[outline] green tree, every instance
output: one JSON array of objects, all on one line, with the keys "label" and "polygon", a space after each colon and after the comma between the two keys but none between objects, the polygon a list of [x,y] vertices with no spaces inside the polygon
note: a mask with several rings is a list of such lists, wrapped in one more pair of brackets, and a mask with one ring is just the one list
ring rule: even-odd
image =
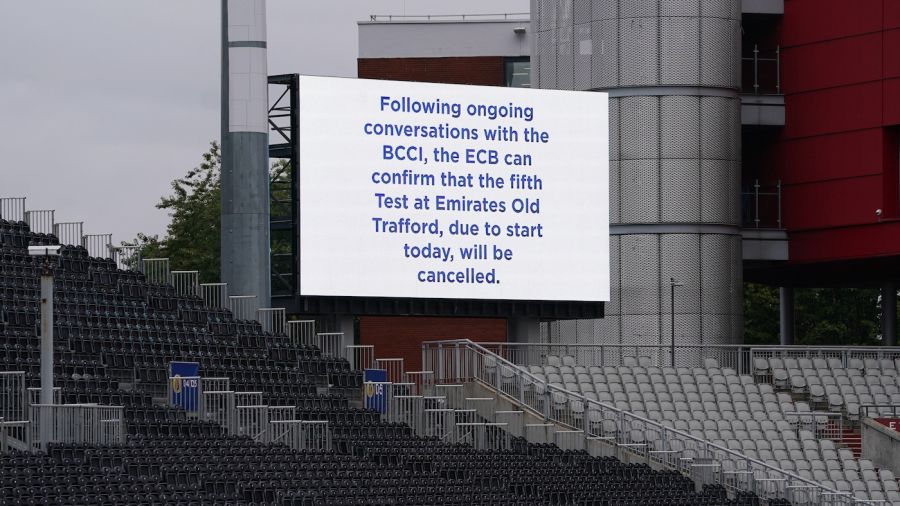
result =
[{"label": "green tree", "polygon": [[[795,344],[812,346],[843,345],[880,345],[879,300],[879,291],[874,289],[844,288],[796,288],[795,293]],[[745,342],[749,344],[779,344],[779,295],[778,288],[746,282],[744,289],[744,308]]]},{"label": "green tree", "polygon": [[220,181],[221,155],[218,143],[212,142],[208,151],[202,155],[202,162],[183,177],[171,182],[173,193],[160,199],[155,208],[168,211],[170,222],[163,238],[141,234],[132,242],[122,244],[138,246],[141,258],[169,258],[172,270],[199,271],[201,282],[217,282],[220,278],[219,254],[220,242]]},{"label": "green tree", "polygon": [[[221,158],[220,148],[217,142],[211,142],[209,150],[202,154],[202,163],[171,183],[172,194],[161,198],[155,207],[168,211],[170,219],[164,238],[139,233],[135,240],[122,244],[138,246],[141,258],[169,258],[172,270],[198,271],[202,283],[220,282],[220,216],[221,188],[220,184]],[[271,166],[271,204],[273,216],[288,219],[291,206],[289,161],[277,160]],[[275,238],[274,252],[283,254],[291,252],[291,245],[283,239]]]}]

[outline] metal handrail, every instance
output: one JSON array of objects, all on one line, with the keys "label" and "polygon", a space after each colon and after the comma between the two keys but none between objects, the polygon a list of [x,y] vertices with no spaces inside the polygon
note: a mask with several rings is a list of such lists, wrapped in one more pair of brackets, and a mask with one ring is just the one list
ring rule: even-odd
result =
[{"label": "metal handrail", "polygon": [[[900,404],[864,404],[859,406],[859,410],[860,418],[878,418],[887,416],[894,417],[900,417]],[[877,411],[884,408],[888,408],[892,411],[890,415],[883,415]],[[869,410],[877,410],[872,416],[868,414]]]},{"label": "metal handrail", "polygon": [[[423,343],[423,357],[427,362],[430,350],[437,351],[447,350],[450,358],[455,358],[457,367],[469,365],[472,361],[468,360],[463,361],[460,352],[461,348],[492,359],[496,372],[492,378],[477,377],[465,378],[479,380],[498,393],[510,395],[503,391],[502,384],[503,380],[500,376],[501,366],[505,366],[514,378],[524,379],[519,385],[539,385],[545,391],[543,416],[545,420],[563,422],[562,420],[554,420],[548,406],[554,394],[560,394],[565,400],[568,406],[574,401],[586,406],[592,406],[615,414],[617,419],[617,433],[628,432],[625,427],[643,426],[652,428],[664,436],[670,434],[683,440],[696,443],[696,447],[705,449],[707,454],[715,452],[731,457],[733,461],[745,462],[748,467],[752,464],[759,471],[773,473],[783,476],[785,481],[800,483],[811,488],[816,488],[821,494],[848,499],[853,504],[875,504],[874,502],[856,499],[850,493],[838,491],[806,479],[789,472],[708,441],[599,401],[593,400],[550,384],[482,346],[467,339]],[[441,355],[439,363],[429,365],[445,381],[452,379],[459,381],[462,377],[453,378],[444,374],[443,366],[445,357]],[[589,426],[581,427],[586,436],[601,436],[602,434],[589,433]],[[523,398],[512,399],[532,409]],[[665,460],[661,460],[662,465],[678,468]],[[616,445],[620,444],[620,436],[616,436]],[[629,443],[626,439],[622,443]]]},{"label": "metal handrail", "polygon": [[775,94],[779,96],[782,92],[781,87],[781,63],[780,58],[781,54],[781,50],[780,46],[776,46],[773,57],[760,57],[761,52],[758,44],[754,44],[753,49],[752,56],[748,57],[742,57],[742,61],[753,63],[753,93],[759,95],[761,87],[759,81],[759,67],[760,63],[775,63]]}]

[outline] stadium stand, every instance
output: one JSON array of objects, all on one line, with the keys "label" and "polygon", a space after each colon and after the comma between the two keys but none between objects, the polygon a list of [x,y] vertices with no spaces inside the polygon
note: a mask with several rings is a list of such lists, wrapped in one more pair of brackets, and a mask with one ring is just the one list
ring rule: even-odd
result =
[{"label": "stadium stand", "polygon": [[[443,345],[447,350],[461,345],[477,353],[482,369],[474,372],[503,391],[550,413],[550,418],[600,436],[613,436],[626,443],[646,445],[655,450],[677,450],[679,455],[696,456],[690,449],[670,444],[652,424],[639,421],[657,421],[661,427],[731,451],[716,456],[722,476],[750,472],[758,474],[758,478],[784,480],[791,476],[822,485],[826,490],[843,492],[862,502],[900,504],[897,479],[889,469],[875,469],[871,461],[859,458],[858,425],[861,407],[871,406],[875,413],[893,413],[898,397],[897,352],[878,348],[839,349],[711,347],[695,348],[693,358],[680,349],[681,363],[695,362],[695,367],[672,367],[669,348],[615,346],[446,343],[430,343],[432,367],[450,357],[435,352]],[[631,414],[638,423],[629,425],[603,413],[603,409],[591,410],[591,403]],[[821,495],[810,495],[802,484],[790,496],[795,504],[823,502]],[[742,457],[761,464],[757,468],[741,462]],[[785,471],[780,477],[764,469]],[[733,367],[720,367],[720,358]],[[737,366],[749,374],[738,374]]]},{"label": "stadium stand", "polygon": [[[429,435],[371,409],[358,408],[362,375],[347,360],[281,334],[264,331],[260,322],[236,319],[230,310],[205,304],[202,297],[171,285],[150,282],[146,273],[121,269],[113,259],[91,257],[83,246],[64,246],[55,274],[55,346],[56,424],[49,443],[43,449],[38,422],[48,406],[36,403],[39,383],[39,261],[24,251],[29,244],[57,244],[55,235],[32,232],[26,222],[0,220],[0,299],[8,324],[0,327],[0,369],[3,373],[0,394],[2,450],[0,457],[0,504],[202,505],[321,504],[411,504],[480,505],[544,504],[649,505],[760,505],[758,496],[710,484],[698,491],[694,481],[678,472],[654,470],[645,463],[629,463],[550,445],[529,443],[521,437],[489,437],[476,446]],[[171,361],[198,362],[201,372],[199,398],[173,404],[187,378],[170,378],[166,370]],[[479,415],[461,410],[450,414],[473,425],[486,425]],[[436,407],[446,398],[434,396],[429,401]],[[404,389],[393,400],[401,407]]]}]

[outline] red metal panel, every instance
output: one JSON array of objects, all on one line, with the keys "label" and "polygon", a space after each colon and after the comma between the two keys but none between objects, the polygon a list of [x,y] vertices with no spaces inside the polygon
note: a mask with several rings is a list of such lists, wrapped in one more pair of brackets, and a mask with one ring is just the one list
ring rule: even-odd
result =
[{"label": "red metal panel", "polygon": [[900,78],[883,81],[884,102],[883,115],[883,125],[900,125]]},{"label": "red metal panel", "polygon": [[783,28],[784,37],[783,42],[786,47],[877,31],[882,27],[882,0],[786,0]]},{"label": "red metal panel", "polygon": [[785,186],[783,196],[783,205],[785,225],[788,229],[825,228],[874,222],[876,219],[875,210],[881,207],[882,195],[882,183],[880,175]]},{"label": "red metal panel", "polygon": [[[883,46],[884,56],[883,54],[884,77],[889,78],[900,77],[900,29],[894,29],[889,31],[884,32]],[[899,1],[896,5],[900,5]]]},{"label": "red metal panel", "polygon": [[790,254],[792,263],[806,263],[900,255],[900,221],[876,223],[863,226],[794,232],[790,233]]},{"label": "red metal panel", "polygon": [[873,82],[864,84],[834,88],[786,96],[786,123],[784,133],[787,138],[802,137],[871,128],[882,125],[881,82]]},{"label": "red metal panel", "polygon": [[876,175],[882,173],[882,153],[883,129],[879,127],[871,129],[821,136],[810,137],[783,141],[776,152],[781,181],[786,184],[793,184],[867,175]]},{"label": "red metal panel", "polygon": [[782,66],[783,86],[792,93],[873,81],[881,78],[882,68],[881,52],[882,44],[882,36],[880,32],[830,41],[826,43],[820,43],[787,48],[782,53]]},{"label": "red metal panel", "polygon": [[883,0],[884,19],[883,23],[884,29],[893,28],[900,28],[900,3],[896,0]]}]

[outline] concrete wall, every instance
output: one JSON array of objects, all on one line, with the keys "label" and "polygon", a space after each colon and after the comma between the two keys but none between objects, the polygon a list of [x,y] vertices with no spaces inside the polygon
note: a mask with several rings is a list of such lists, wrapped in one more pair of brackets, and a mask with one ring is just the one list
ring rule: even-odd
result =
[{"label": "concrete wall", "polygon": [[[470,20],[441,22],[431,21],[390,21],[360,22],[358,27],[359,37],[359,58],[457,57],[490,56],[518,57],[530,55],[530,25],[528,20],[508,21],[475,21]],[[525,28],[524,33],[517,33],[513,30]]]},{"label": "concrete wall", "polygon": [[871,460],[876,468],[889,469],[896,474],[900,474],[900,433],[870,419],[864,419],[861,425],[862,441],[862,458]]}]

